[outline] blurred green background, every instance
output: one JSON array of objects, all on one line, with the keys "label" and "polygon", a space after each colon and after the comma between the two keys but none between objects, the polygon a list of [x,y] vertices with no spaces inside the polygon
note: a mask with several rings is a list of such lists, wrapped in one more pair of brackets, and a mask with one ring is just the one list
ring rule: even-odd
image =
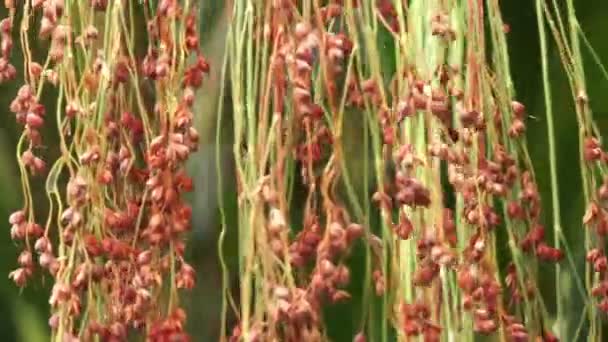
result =
[{"label": "blurred green background", "polygon": [[[191,314],[189,328],[195,341],[215,341],[219,330],[219,318],[221,277],[217,259],[216,241],[218,226],[214,136],[215,126],[215,112],[220,84],[219,73],[226,30],[226,11],[223,1],[202,1],[201,33],[204,53],[209,55],[214,70],[201,93],[198,109],[198,125],[203,139],[200,151],[193,159],[190,165],[198,188],[192,198],[195,214],[190,257],[199,272],[198,288],[187,296],[187,305]],[[49,338],[47,330],[49,278],[36,278],[21,292],[8,278],[8,273],[16,267],[16,259],[19,249],[10,239],[7,219],[10,212],[20,208],[22,199],[20,191],[18,170],[15,158],[15,146],[21,130],[8,108],[23,80],[18,80],[0,85],[0,147],[0,223],[0,275],[5,274],[0,288],[0,341],[44,341]],[[528,120],[528,134],[529,147],[543,198],[545,223],[551,225],[550,188],[547,152],[546,123],[544,114],[540,68],[538,36],[533,0],[510,0],[502,2],[504,20],[510,24],[509,43],[513,77],[519,100],[526,105],[531,116]],[[580,261],[579,272],[584,269],[582,262],[584,254],[581,221],[583,209],[580,177],[576,120],[566,78],[553,44],[551,46],[550,71],[555,107],[561,208],[563,225],[575,259]],[[589,40],[604,63],[608,63],[608,1],[578,0],[577,7],[579,21]],[[602,132],[608,131],[608,83],[585,49],[588,92],[595,118]],[[357,324],[352,318],[352,307],[345,305],[331,311],[345,314],[329,328],[334,341],[351,341]],[[573,290],[568,304],[575,325],[582,309],[581,300],[569,279],[564,279],[564,286]],[[551,266],[541,267],[543,293],[551,303],[554,279]],[[47,161],[57,156],[56,135],[50,127],[43,135],[47,147],[43,153]],[[36,202],[42,216],[46,208],[42,179],[34,182]],[[48,112],[54,110],[56,93],[50,89],[42,95]],[[224,191],[227,200],[228,218],[235,205],[233,188],[228,183]],[[15,46],[11,60],[21,74],[20,55],[17,35],[14,36]],[[47,48],[46,43],[35,39],[33,48],[40,61],[42,52]],[[221,159],[230,172],[230,146],[222,152]],[[230,240],[229,253],[235,253],[235,240]],[[0,17],[7,17],[5,9],[0,11]]]}]

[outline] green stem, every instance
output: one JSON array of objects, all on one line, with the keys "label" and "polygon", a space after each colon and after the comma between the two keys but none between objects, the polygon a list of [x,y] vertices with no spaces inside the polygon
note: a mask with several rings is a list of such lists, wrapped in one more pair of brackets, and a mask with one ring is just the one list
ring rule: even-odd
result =
[{"label": "green stem", "polygon": [[[542,0],[536,0],[537,21],[539,33],[541,53],[541,64],[547,125],[548,130],[551,194],[553,218],[554,242],[555,248],[560,248],[561,224],[560,214],[559,191],[557,175],[556,146],[555,130],[553,118],[552,101],[548,69],[548,61],[547,42],[544,24],[542,6]],[[556,263],[555,288],[557,314],[556,321],[559,333],[558,337],[565,340],[567,337],[567,325],[563,318],[563,301],[561,285],[561,268],[559,263]]]}]

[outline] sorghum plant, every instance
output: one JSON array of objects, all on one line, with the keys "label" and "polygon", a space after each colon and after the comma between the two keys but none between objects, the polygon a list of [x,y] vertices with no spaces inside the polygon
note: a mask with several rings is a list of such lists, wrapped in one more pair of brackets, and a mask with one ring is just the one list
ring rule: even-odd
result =
[{"label": "sorghum plant", "polygon": [[[329,341],[327,307],[356,301],[354,341],[471,341],[483,335],[506,341],[575,341],[586,327],[588,341],[600,341],[608,303],[608,258],[604,249],[608,225],[608,158],[594,123],[585,84],[580,40],[585,40],[575,15],[573,1],[535,0],[549,146],[551,198],[543,203],[525,138],[529,112],[517,98],[511,77],[507,36],[509,32],[497,0],[235,0],[232,9],[222,73],[232,101],[233,147],[238,195],[238,227],[228,226],[225,212],[218,244],[223,271],[229,273],[223,250],[226,233],[238,230],[239,299],[233,299],[225,283],[221,341]],[[11,63],[12,31],[19,30],[25,82],[9,108],[24,129],[17,150],[25,204],[10,216],[11,235],[22,249],[10,278],[23,287],[40,271],[52,277],[50,328],[56,341],[122,341],[138,336],[150,341],[186,341],[185,316],[178,290],[194,287],[196,271],[184,259],[186,233],[190,230],[192,211],[182,196],[194,188],[184,166],[200,139],[194,127],[196,94],[210,68],[198,45],[198,1],[58,0],[4,1],[11,15],[0,23],[0,81],[16,80],[17,70]],[[585,227],[586,271],[581,277],[562,228],[558,190],[554,120],[548,68],[548,42],[555,43],[570,85],[578,123],[580,165],[586,211],[582,221]],[[580,322],[566,323],[564,277],[570,277],[586,303]],[[46,221],[33,204],[31,178],[44,177],[50,207]],[[56,160],[44,160],[42,128],[50,126],[58,132],[60,155]],[[539,274],[549,268],[555,276],[555,306],[547,305]],[[48,40],[48,55],[36,62],[30,48],[31,39]],[[39,97],[52,87],[57,93],[56,113],[47,112]],[[223,109],[219,100],[216,140],[221,147]],[[349,260],[358,253],[364,255],[363,270]],[[231,328],[227,322],[229,308],[238,322]],[[226,182],[218,161],[219,189]],[[354,293],[354,282],[362,283],[362,293]]]},{"label": "sorghum plant", "polygon": [[[573,2],[536,1],[549,139],[553,218],[546,223],[537,182],[526,144],[527,107],[518,101],[512,83],[506,39],[510,27],[502,18],[498,0],[436,1],[347,0],[341,1],[235,1],[225,71],[230,80],[234,126],[234,152],[239,192],[239,243],[240,305],[236,308],[239,321],[231,333],[230,341],[320,341],[328,339],[325,307],[353,299],[348,289],[351,281],[363,281],[359,330],[352,333],[355,342],[399,340],[450,341],[473,340],[476,335],[491,335],[506,341],[538,341],[575,340],[581,336],[580,325],[589,324],[589,340],[602,340],[600,311],[608,311],[608,287],[603,239],[608,221],[602,203],[608,196],[605,162],[607,158],[593,123],[586,93],[579,39],[583,36],[575,16]],[[552,33],[569,79],[579,123],[581,169],[588,209],[585,218],[589,265],[584,285],[576,272],[569,273],[588,302],[577,332],[567,331],[563,303],[561,262],[575,267],[560,221],[555,142],[547,61],[547,28]],[[549,309],[539,288],[539,269],[555,269],[556,306]],[[366,255],[364,279],[350,279],[349,255],[362,244]],[[298,186],[304,187],[305,200],[293,202],[293,193]],[[498,253],[507,249],[507,263],[500,265]]]},{"label": "sorghum plant", "polygon": [[[19,30],[24,59],[24,82],[9,108],[23,128],[17,151],[25,200],[23,208],[10,215],[11,235],[23,247],[18,259],[19,267],[9,275],[18,286],[25,286],[37,272],[50,274],[54,282],[49,301],[52,313],[49,323],[55,341],[123,341],[136,332],[150,341],[188,341],[184,329],[186,314],[180,305],[178,290],[193,288],[196,279],[194,269],[184,259],[185,242],[184,235],[190,228],[191,210],[181,197],[193,189],[192,180],[185,171],[184,163],[197,147],[198,133],[193,127],[192,107],[195,95],[210,67],[199,50],[198,31],[198,4],[194,1],[166,0],[151,2],[93,0],[87,1],[52,0],[8,1],[4,2],[11,15],[2,21],[2,80],[15,79],[15,69],[9,62],[12,30]],[[32,199],[30,181],[31,177],[44,177],[50,209],[46,220],[41,218]],[[51,125],[58,131],[61,155],[55,160],[43,160],[39,155],[45,143],[40,128]],[[47,112],[39,100],[42,93],[52,86],[58,92],[56,113]],[[48,40],[48,55],[42,60],[34,60],[29,47],[31,39]]]}]

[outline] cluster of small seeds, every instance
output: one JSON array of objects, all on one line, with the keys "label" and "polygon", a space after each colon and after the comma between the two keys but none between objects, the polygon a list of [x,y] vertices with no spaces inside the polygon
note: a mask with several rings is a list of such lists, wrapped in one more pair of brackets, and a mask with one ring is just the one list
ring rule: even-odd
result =
[{"label": "cluster of small seeds", "polygon": [[[192,211],[181,195],[193,190],[193,182],[185,170],[185,163],[197,147],[199,136],[193,125],[193,107],[195,95],[210,67],[199,50],[198,31],[198,7],[188,1],[162,0],[154,7],[148,2],[135,5],[125,1],[87,1],[66,3],[62,0],[40,0],[23,3],[22,42],[25,59],[26,79],[10,106],[19,123],[25,126],[19,149],[25,191],[31,191],[26,170],[32,175],[44,175],[48,167],[37,152],[42,144],[40,132],[50,115],[39,101],[44,85],[49,83],[59,89],[59,105],[54,119],[59,125],[61,156],[53,163],[47,176],[46,190],[51,201],[51,210],[45,228],[35,222],[34,204],[27,192],[24,207],[9,217],[12,239],[25,242],[18,260],[20,267],[9,275],[18,286],[25,286],[34,273],[36,256],[41,269],[49,272],[54,282],[49,301],[52,313],[49,323],[56,341],[86,341],[98,338],[104,341],[125,341],[133,328],[151,341],[188,341],[185,331],[186,313],[180,306],[178,290],[194,288],[196,280],[195,270],[184,259],[185,235],[190,229]],[[30,21],[40,16],[39,38],[50,41],[45,63],[35,63],[27,45]],[[2,21],[2,61],[6,61],[10,52],[12,23],[17,8],[14,2],[7,1],[10,17]],[[75,24],[67,13],[93,13]],[[11,66],[1,62],[4,67],[1,77],[8,80]]]},{"label": "cluster of small seeds", "polygon": [[[502,23],[498,2],[390,1],[279,1],[235,2],[228,53],[233,104],[239,211],[241,303],[230,341],[321,341],[325,337],[323,306],[350,300],[348,258],[359,241],[367,247],[365,291],[383,297],[382,320],[393,323],[400,340],[420,336],[430,342],[461,329],[488,335],[499,331],[510,341],[557,341],[537,311],[524,309],[541,305],[531,268],[563,260],[564,251],[547,243],[540,195],[524,140],[527,116],[524,105],[515,100],[503,51],[508,26]],[[150,2],[37,0],[24,2],[21,29],[26,81],[9,107],[24,128],[18,149],[25,198],[24,208],[10,215],[11,237],[24,245],[10,278],[22,287],[35,275],[35,261],[53,277],[50,326],[57,341],[126,340],[132,328],[146,334],[147,341],[187,341],[185,311],[180,307],[178,290],[194,288],[197,275],[184,258],[184,236],[190,229],[192,210],[181,196],[194,188],[184,166],[200,139],[193,125],[195,95],[211,68],[199,50],[197,7],[189,1],[165,0]],[[586,198],[588,208],[583,221],[595,237],[586,256],[594,278],[592,293],[600,310],[608,313],[608,285],[605,237],[608,232],[608,178]],[[28,175],[44,175],[48,167],[41,157],[41,130],[49,120],[59,124],[61,157],[50,166],[46,189],[52,205],[45,228],[36,222]],[[363,208],[353,193],[348,160],[357,158],[346,153],[344,123],[359,120],[365,128],[361,153],[373,168],[373,190],[362,196],[375,206]],[[17,73],[9,61],[16,3],[6,0],[10,16],[0,22],[0,81],[15,79]],[[585,173],[601,176],[608,158],[599,140],[583,129],[581,152]],[[50,41],[45,63],[35,63],[28,46],[29,21],[40,11],[39,38]],[[506,229],[511,259],[502,285],[494,240],[498,229]],[[59,88],[59,107],[54,121],[39,100],[45,84]],[[377,39],[381,34],[392,40],[398,52],[394,67],[382,65]],[[291,192],[296,181],[305,191],[301,220],[291,221]],[[364,314],[353,340],[364,342],[371,320]],[[577,112],[586,112],[587,96],[579,90]],[[67,13],[93,13],[75,24]],[[372,212],[380,214],[379,230],[370,225]],[[295,182],[292,170],[301,170]],[[345,186],[347,198],[337,188]]]},{"label": "cluster of small seeds", "polygon": [[[601,312],[608,313],[608,260],[606,256],[604,247],[606,238],[608,234],[608,208],[606,205],[608,198],[608,177],[604,176],[604,179],[598,189],[594,191],[583,218],[582,219],[583,225],[588,229],[589,233],[597,239],[589,248],[586,255],[586,260],[592,275],[593,282],[593,286],[590,290],[592,296],[597,300],[596,305]],[[585,139],[583,146],[583,156],[585,161],[593,171],[593,165],[598,164],[604,166],[608,160],[607,154],[602,148],[597,138],[592,137]]]},{"label": "cluster of small seeds", "polygon": [[[535,262],[560,262],[564,252],[546,242],[542,221],[540,196],[531,164],[525,157],[526,109],[506,86],[493,84],[493,68],[501,68],[486,62],[482,6],[473,2],[461,5],[441,3],[431,6],[380,1],[329,1],[323,5],[304,1],[272,1],[253,5],[254,18],[243,11],[232,26],[237,29],[252,19],[254,25],[232,39],[253,43],[267,55],[268,74],[253,77],[249,68],[231,67],[236,141],[250,146],[235,151],[242,217],[247,219],[247,246],[242,257],[241,286],[261,288],[269,296],[252,298],[248,290],[241,289],[240,322],[233,331],[232,340],[252,337],[256,340],[322,340],[322,306],[351,298],[346,289],[351,273],[344,261],[355,241],[361,239],[368,247],[369,286],[377,296],[389,296],[384,318],[393,319],[400,336],[424,336],[425,341],[439,341],[446,328],[462,325],[461,317],[446,318],[447,302],[466,311],[472,322],[470,329],[486,335],[502,329],[511,341],[522,341],[535,336],[549,342],[552,336],[541,323],[534,332],[521,323],[540,319],[522,314],[520,308],[539,300],[526,264],[522,270],[520,255],[531,256]],[[376,189],[364,199],[374,203],[383,227],[377,235],[352,197],[338,196],[337,186],[349,186],[348,159],[357,157],[344,154],[343,124],[348,120],[362,120],[370,141]],[[301,183],[306,190],[302,221],[290,222],[288,196],[290,174],[286,165],[295,165],[301,172]],[[497,228],[508,230],[514,259],[503,284],[499,278],[493,241]],[[374,37],[381,33],[393,38],[402,58],[389,76],[380,65]],[[455,48],[464,41],[468,42],[461,61],[448,55],[446,47]],[[464,11],[467,25],[456,25],[452,14],[455,9]],[[491,34],[503,37],[507,31],[502,23],[490,26]],[[249,51],[235,44],[229,50],[231,56],[241,56]],[[428,32],[427,43],[417,42],[416,30]],[[365,341],[366,320],[354,340]],[[439,181],[443,167],[447,170],[448,189]],[[419,60],[421,54],[435,54],[430,65]],[[448,205],[447,194],[455,196],[458,205]],[[306,316],[294,315],[294,309],[305,307]],[[255,110],[246,102],[246,98],[256,98]],[[243,83],[244,79],[257,79],[256,86]],[[500,17],[498,7],[489,6],[494,15]],[[408,268],[409,258],[415,258],[414,269]],[[264,58],[253,64],[264,69]]]}]

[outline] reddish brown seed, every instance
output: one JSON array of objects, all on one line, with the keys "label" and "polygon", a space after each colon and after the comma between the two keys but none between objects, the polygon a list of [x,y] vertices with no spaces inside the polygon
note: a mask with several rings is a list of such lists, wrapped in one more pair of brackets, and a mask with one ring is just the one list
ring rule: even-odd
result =
[{"label": "reddish brown seed", "polygon": [[428,286],[433,280],[437,275],[439,271],[439,267],[435,264],[429,264],[418,268],[414,274],[413,280],[413,284],[417,286]]},{"label": "reddish brown seed", "polygon": [[46,169],[46,163],[40,158],[36,157],[33,159],[32,168],[35,174],[36,173],[39,174],[44,172]]},{"label": "reddish brown seed", "polygon": [[526,128],[524,123],[521,119],[517,118],[515,119],[514,119],[509,129],[508,133],[511,138],[516,138],[521,136],[524,132]]},{"label": "reddish brown seed", "polygon": [[311,29],[309,24],[305,22],[300,22],[295,25],[294,33],[295,33],[296,38],[301,39],[302,39],[310,33]]},{"label": "reddish brown seed", "polygon": [[345,301],[351,298],[351,295],[347,292],[343,290],[337,290],[332,296],[332,302],[337,303]]},{"label": "reddish brown seed", "polygon": [[24,287],[31,273],[31,271],[26,268],[19,268],[9,273],[9,278],[13,280],[18,287]]},{"label": "reddish brown seed", "polygon": [[477,332],[484,334],[488,334],[493,332],[497,329],[497,325],[495,321],[493,320],[479,320],[481,321],[476,320],[474,323],[474,330]]},{"label": "reddish brown seed", "polygon": [[39,265],[43,268],[47,269],[50,268],[54,261],[56,260],[54,256],[51,254],[47,252],[42,252],[44,253],[41,253],[38,260],[39,260]]},{"label": "reddish brown seed", "polygon": [[524,213],[523,209],[520,204],[514,201],[512,201],[507,204],[507,213],[511,219],[523,219],[524,217]]},{"label": "reddish brown seed", "polygon": [[517,101],[512,101],[511,103],[511,107],[515,116],[521,119],[525,113],[525,106],[521,103]]},{"label": "reddish brown seed", "polygon": [[592,296],[597,297],[604,297],[608,295],[608,283],[605,281],[603,281],[593,287],[591,291]]},{"label": "reddish brown seed", "polygon": [[559,339],[551,332],[546,330],[544,331],[543,342],[559,342]]},{"label": "reddish brown seed", "polygon": [[42,237],[38,239],[37,239],[34,246],[35,250],[40,253],[46,252],[50,252],[52,248],[51,249],[51,244],[48,238],[46,237]]},{"label": "reddish brown seed", "polygon": [[350,272],[348,268],[344,265],[339,265],[337,271],[335,275],[336,283],[340,286],[347,286],[350,281]]},{"label": "reddish brown seed", "polygon": [[608,184],[604,183],[605,184],[602,184],[598,190],[598,197],[603,201],[607,201],[608,199]]},{"label": "reddish brown seed", "polygon": [[595,273],[596,272],[605,272],[608,268],[608,258],[605,256],[601,256],[595,260],[593,264]]},{"label": "reddish brown seed", "polygon": [[358,334],[354,336],[353,341],[354,342],[366,342],[367,340],[364,333],[363,332],[359,332]]},{"label": "reddish brown seed", "polygon": [[49,318],[48,323],[49,327],[53,330],[56,330],[59,326],[60,322],[60,318],[58,314],[54,314]]},{"label": "reddish brown seed", "polygon": [[468,128],[472,127],[477,123],[480,118],[480,113],[474,110],[461,110],[459,114],[459,118],[463,126]]},{"label": "reddish brown seed", "polygon": [[584,141],[584,147],[583,154],[586,161],[591,162],[597,161],[601,158],[602,154],[602,150],[600,146],[599,142],[596,138],[592,137],[587,137]]},{"label": "reddish brown seed", "polygon": [[320,262],[320,268],[321,274],[325,277],[329,277],[333,275],[335,271],[335,267],[333,263],[330,261],[326,259],[325,259]]},{"label": "reddish brown seed", "polygon": [[274,254],[280,257],[281,257],[284,255],[285,247],[284,243],[279,239],[274,239],[270,241],[270,248]]},{"label": "reddish brown seed", "polygon": [[413,232],[414,228],[412,223],[406,215],[405,212],[401,211],[400,213],[400,217],[399,222],[394,228],[397,235],[402,239],[407,240],[412,232]]},{"label": "reddish brown seed", "polygon": [[604,298],[597,306],[602,312],[607,313],[608,313],[608,298]]},{"label": "reddish brown seed", "polygon": [[98,11],[105,11],[107,7],[108,3],[108,0],[91,0],[91,4],[94,9]]},{"label": "reddish brown seed", "polygon": [[347,240],[349,241],[353,241],[361,237],[364,233],[364,229],[362,225],[354,223],[351,224],[347,226],[346,232]]},{"label": "reddish brown seed", "polygon": [[603,252],[596,248],[593,248],[587,252],[586,257],[587,262],[592,263],[596,260],[603,255]]},{"label": "reddish brown seed", "polygon": [[24,210],[19,210],[14,212],[9,216],[9,220],[8,220],[11,225],[19,225],[25,222],[25,213],[22,211]]},{"label": "reddish brown seed", "polygon": [[91,257],[95,257],[101,255],[103,250],[102,251],[102,246],[100,242],[94,235],[90,234],[84,237],[84,241],[85,247],[87,251]]},{"label": "reddish brown seed", "polygon": [[113,182],[113,176],[111,171],[107,169],[103,169],[98,176],[98,179],[97,177],[98,182],[104,185],[107,185]]},{"label": "reddish brown seed", "polygon": [[415,321],[407,320],[403,325],[403,330],[407,336],[416,336],[420,334],[421,329],[418,323]]},{"label": "reddish brown seed", "polygon": [[558,249],[549,246],[544,243],[540,243],[536,248],[536,254],[541,260],[555,262],[560,261],[563,257],[564,255],[562,251]]},{"label": "reddish brown seed", "polygon": [[476,281],[472,274],[469,270],[465,269],[461,269],[457,274],[457,279],[459,287],[468,293],[472,292],[476,286]]},{"label": "reddish brown seed", "polygon": [[33,128],[39,128],[43,126],[44,122],[44,120],[38,115],[32,112],[31,112],[26,115],[26,124]]},{"label": "reddish brown seed", "polygon": [[595,202],[591,202],[588,206],[583,217],[583,224],[587,225],[588,224],[594,219],[595,219],[600,211],[600,210],[598,206]]},{"label": "reddish brown seed", "polygon": [[49,36],[50,36],[55,27],[55,25],[47,16],[43,16],[41,20],[41,26],[40,24],[39,34],[41,38],[45,38]]},{"label": "reddish brown seed", "polygon": [[385,284],[383,280],[381,279],[380,279],[375,282],[375,292],[377,296],[383,296],[385,292]]},{"label": "reddish brown seed", "polygon": [[28,223],[24,225],[25,229],[25,234],[30,238],[36,238],[40,237],[43,233],[44,231],[40,225],[35,223]]},{"label": "reddish brown seed", "polygon": [[31,252],[26,250],[22,251],[18,258],[18,262],[20,266],[27,268],[31,268],[34,266],[33,262],[33,258]]}]

